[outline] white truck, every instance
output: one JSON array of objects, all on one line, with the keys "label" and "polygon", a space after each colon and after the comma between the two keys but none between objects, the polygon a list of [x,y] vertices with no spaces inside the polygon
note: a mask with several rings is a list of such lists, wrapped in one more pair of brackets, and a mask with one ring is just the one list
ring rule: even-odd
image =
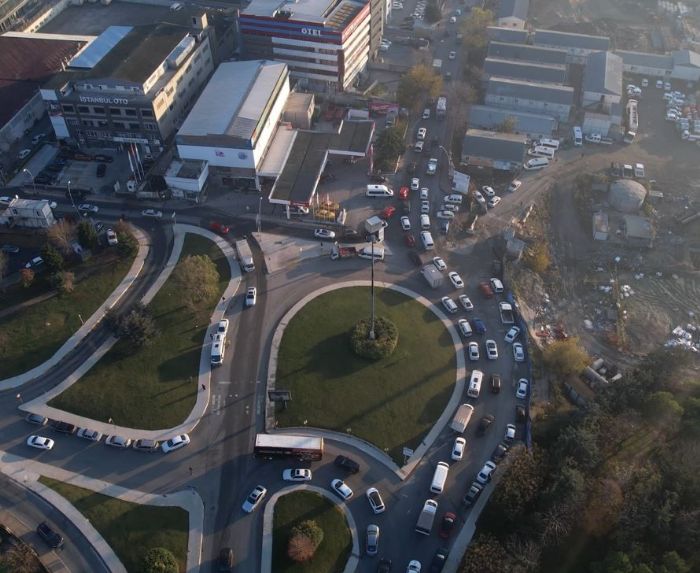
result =
[{"label": "white truck", "polygon": [[375,234],[376,238],[376,242],[382,242],[384,238],[384,230],[387,226],[387,222],[377,216],[373,216],[366,219],[364,226],[368,234]]},{"label": "white truck", "polygon": [[425,501],[422,511],[419,516],[415,528],[415,532],[428,536],[430,535],[437,511],[438,505],[433,499],[429,499]]},{"label": "white truck", "polygon": [[442,67],[442,60],[437,58],[433,60],[432,65],[434,71],[439,72],[441,71]]},{"label": "white truck", "polygon": [[239,263],[242,269],[246,272],[251,272],[255,270],[255,267],[252,252],[248,243],[246,239],[242,239],[235,242],[235,246],[238,253]]},{"label": "white truck", "polygon": [[446,96],[439,96],[436,105],[436,115],[438,119],[444,118],[446,116],[447,100]]},{"label": "white truck", "polygon": [[449,427],[454,431],[460,434],[464,433],[472,416],[475,408],[469,404],[461,404],[458,408]]},{"label": "white truck", "polygon": [[514,316],[513,309],[511,304],[506,302],[499,302],[499,309],[501,320],[503,324],[514,324]]},{"label": "white truck", "polygon": [[434,264],[429,264],[424,266],[421,272],[428,283],[432,288],[439,288],[443,284],[444,276],[435,266]]},{"label": "white truck", "polygon": [[437,171],[438,163],[438,162],[437,158],[430,158],[427,165],[426,174],[429,175],[435,175]]}]

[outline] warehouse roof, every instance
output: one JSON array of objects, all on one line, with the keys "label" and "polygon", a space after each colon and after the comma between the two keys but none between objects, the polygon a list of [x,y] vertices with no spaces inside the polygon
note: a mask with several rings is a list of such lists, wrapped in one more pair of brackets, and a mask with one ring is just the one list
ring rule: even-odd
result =
[{"label": "warehouse roof", "polygon": [[270,195],[270,200],[276,200],[298,204],[308,204],[315,192],[321,173],[326,161],[329,140],[334,134],[318,133],[301,131],[297,134],[283,170],[273,186]]},{"label": "warehouse roof", "polygon": [[612,53],[613,52],[595,52],[588,55],[584,72],[583,85],[584,91],[615,95],[622,95],[623,83],[623,65],[621,57]]},{"label": "warehouse roof", "polygon": [[526,137],[523,135],[493,132],[476,129],[468,129],[464,137],[463,144],[463,156],[468,156],[491,159],[497,161],[506,161],[518,163],[523,161],[526,143]]},{"label": "warehouse roof", "polygon": [[490,40],[501,42],[510,42],[520,44],[526,44],[529,34],[527,30],[515,28],[493,26],[489,26],[487,29],[487,34]]},{"label": "warehouse roof", "polygon": [[470,127],[490,129],[498,129],[509,117],[514,121],[515,125],[512,131],[519,134],[540,135],[549,137],[555,130],[557,126],[557,120],[550,116],[482,105],[471,105],[468,123]]},{"label": "warehouse roof", "polygon": [[487,93],[491,95],[541,101],[555,104],[572,105],[574,97],[574,90],[572,87],[549,83],[533,82],[503,78],[491,77],[488,82]]},{"label": "warehouse roof", "polygon": [[696,68],[700,67],[700,54],[690,50],[684,49],[685,50],[673,51],[672,56],[674,65],[678,66],[678,65],[694,67]]},{"label": "warehouse roof", "polygon": [[500,0],[497,16],[497,19],[515,17],[526,22],[529,8],[529,0]]},{"label": "warehouse roof", "polygon": [[341,30],[346,27],[365,5],[364,3],[356,0],[254,0],[241,12],[241,16],[254,16],[277,19],[281,22],[288,20],[310,22]]},{"label": "warehouse roof", "polygon": [[484,62],[483,72],[491,76],[496,76],[543,82],[561,83],[565,83],[567,78],[567,69],[565,65],[544,64],[533,62],[528,62],[487,57]]},{"label": "warehouse roof", "polygon": [[568,48],[574,48],[601,51],[607,51],[610,47],[610,38],[603,36],[597,36],[550,30],[537,29],[535,32],[534,41],[535,44],[557,46]]},{"label": "warehouse roof", "polygon": [[671,54],[658,54],[634,51],[616,50],[615,53],[622,58],[624,65],[635,66],[642,66],[666,70],[672,70],[674,62]]},{"label": "warehouse roof", "polygon": [[488,47],[488,56],[501,58],[535,62],[549,64],[557,64],[562,65],[566,63],[567,53],[564,49],[525,45],[514,43],[501,42],[491,41]]}]

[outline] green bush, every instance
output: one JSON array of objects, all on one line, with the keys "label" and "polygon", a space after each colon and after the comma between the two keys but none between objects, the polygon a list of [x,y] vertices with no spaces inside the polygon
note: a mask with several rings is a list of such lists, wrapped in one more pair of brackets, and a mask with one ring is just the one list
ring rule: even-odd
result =
[{"label": "green bush", "polygon": [[314,520],[306,520],[295,526],[292,529],[288,545],[288,555],[294,562],[304,562],[311,559],[322,542],[324,537],[324,532]]},{"label": "green bush", "polygon": [[179,573],[178,563],[173,553],[166,549],[161,547],[151,548],[144,556],[142,567],[142,573]]},{"label": "green bush", "polygon": [[360,320],[354,327],[351,334],[351,345],[354,352],[361,357],[372,360],[378,360],[390,356],[394,351],[398,343],[399,333],[395,324],[387,318],[378,316],[375,320],[375,337],[373,340],[369,338],[370,324],[370,320]]}]

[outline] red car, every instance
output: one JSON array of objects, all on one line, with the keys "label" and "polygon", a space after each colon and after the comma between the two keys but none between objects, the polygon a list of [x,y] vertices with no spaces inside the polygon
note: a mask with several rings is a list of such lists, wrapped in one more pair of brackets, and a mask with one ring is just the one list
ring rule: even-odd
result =
[{"label": "red car", "polygon": [[231,229],[227,226],[221,223],[216,222],[212,222],[211,224],[210,222],[210,229],[220,234],[224,235],[229,233]]},{"label": "red car", "polygon": [[409,187],[405,186],[404,186],[400,188],[399,193],[399,199],[403,200],[407,200],[409,196]]},{"label": "red car", "polygon": [[386,220],[392,217],[396,210],[396,208],[392,206],[388,206],[386,207],[385,207],[380,215],[381,218]]},{"label": "red car", "polygon": [[494,294],[490,284],[486,281],[479,283],[479,287],[482,293],[485,298],[493,298]]},{"label": "red car", "polygon": [[454,528],[456,524],[457,517],[454,513],[450,512],[446,512],[443,517],[440,528],[439,533],[440,537],[446,539],[450,537],[451,533]]},{"label": "red car", "polygon": [[411,234],[406,234],[405,237],[405,242],[408,247],[415,247],[416,245],[416,241],[415,237]]}]

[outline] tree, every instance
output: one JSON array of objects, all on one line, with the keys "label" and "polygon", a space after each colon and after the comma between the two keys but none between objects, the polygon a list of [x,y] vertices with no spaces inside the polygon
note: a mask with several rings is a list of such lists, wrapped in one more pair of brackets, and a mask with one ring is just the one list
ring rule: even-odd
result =
[{"label": "tree", "polygon": [[496,131],[504,133],[513,133],[517,125],[517,118],[513,116],[508,116],[497,126]]},{"label": "tree", "polygon": [[463,36],[463,43],[469,50],[483,50],[486,46],[488,42],[487,29],[493,22],[494,16],[491,10],[473,7],[469,17],[464,19],[461,29]]},{"label": "tree", "polygon": [[53,274],[51,280],[53,286],[63,294],[68,294],[73,292],[75,284],[75,277],[74,273],[67,271],[60,271]]},{"label": "tree", "polygon": [[583,513],[582,526],[587,533],[596,537],[602,537],[608,534],[617,524],[623,501],[623,492],[617,481],[610,479],[601,479],[595,481],[592,486]]},{"label": "tree", "polygon": [[15,545],[11,545],[7,550],[0,554],[0,571],[5,571],[15,573],[32,573],[41,569],[39,560],[28,545],[20,541]]},{"label": "tree", "polygon": [[544,493],[545,497],[550,504],[557,504],[561,503],[577,505],[582,499],[585,493],[586,483],[584,474],[573,464],[566,460],[558,471],[552,472],[551,481]]},{"label": "tree", "polygon": [[60,252],[54,247],[50,243],[46,243],[42,249],[41,254],[47,269],[52,273],[56,273],[62,270],[64,266],[64,260]]},{"label": "tree", "polygon": [[442,15],[441,11],[435,0],[431,0],[428,4],[425,11],[425,18],[428,23],[433,23],[437,22],[441,19]]},{"label": "tree", "polygon": [[287,551],[289,558],[296,562],[302,563],[312,559],[316,551],[322,542],[324,537],[324,532],[314,520],[306,520],[293,527],[289,538]]},{"label": "tree", "polygon": [[77,237],[77,232],[76,225],[72,222],[64,218],[59,220],[47,230],[47,237],[51,244],[54,246],[65,256],[72,254],[73,250],[73,244]]},{"label": "tree", "polygon": [[537,451],[533,454],[523,448],[516,451],[510,465],[502,477],[492,496],[493,509],[498,516],[493,521],[500,521],[506,520],[514,524],[525,513],[530,503],[534,500],[538,493],[544,477],[542,471],[543,466],[541,456]]},{"label": "tree", "polygon": [[8,257],[5,253],[0,251],[0,280],[3,277],[7,269],[9,262]]},{"label": "tree", "polygon": [[78,226],[78,240],[81,246],[86,249],[93,249],[97,247],[98,243],[98,236],[91,222],[87,220],[82,220]]},{"label": "tree", "polygon": [[594,468],[599,462],[601,457],[596,434],[591,430],[582,426],[568,426],[563,429],[555,442],[551,451],[554,460],[560,463],[569,458],[584,470],[589,470]]},{"label": "tree", "polygon": [[442,87],[442,78],[426,65],[420,64],[411,68],[401,79],[398,85],[396,94],[397,100],[401,106],[415,111],[421,107],[426,99],[436,97],[440,94]]},{"label": "tree", "polygon": [[557,375],[563,377],[580,374],[591,359],[579,344],[577,338],[573,337],[563,340],[555,341],[546,348],[543,353],[543,359],[546,366]]},{"label": "tree", "polygon": [[30,269],[25,268],[20,270],[20,279],[21,283],[24,288],[28,288],[32,285],[34,281],[35,275],[34,271]]},{"label": "tree", "polygon": [[153,318],[148,308],[141,303],[136,303],[130,311],[122,314],[118,314],[114,311],[109,311],[105,317],[105,324],[112,329],[117,338],[129,340],[133,346],[138,347],[147,345],[157,336],[158,332]]},{"label": "tree", "polygon": [[461,573],[509,573],[511,570],[509,556],[505,549],[498,539],[489,534],[481,534],[476,540],[471,543],[465,555],[462,568]]},{"label": "tree", "polygon": [[695,436],[700,435],[700,398],[691,397],[685,400],[683,405],[684,409],[682,421],[684,431]]},{"label": "tree", "polygon": [[159,547],[149,549],[143,558],[142,567],[143,573],[179,573],[179,568],[178,563],[173,553],[167,549]]},{"label": "tree", "polygon": [[676,430],[684,412],[683,407],[678,403],[670,392],[660,391],[652,394],[648,396],[644,405],[643,410],[645,417],[657,426],[672,431]]},{"label": "tree", "polygon": [[403,137],[399,129],[393,127],[383,131],[377,138],[376,149],[376,156],[380,155],[395,158],[404,151],[405,147]]},{"label": "tree", "polygon": [[203,255],[189,255],[176,266],[174,277],[181,289],[182,295],[186,303],[191,309],[195,309],[201,302],[209,300],[216,295],[218,288],[218,284],[220,277],[215,265],[210,257]]}]

